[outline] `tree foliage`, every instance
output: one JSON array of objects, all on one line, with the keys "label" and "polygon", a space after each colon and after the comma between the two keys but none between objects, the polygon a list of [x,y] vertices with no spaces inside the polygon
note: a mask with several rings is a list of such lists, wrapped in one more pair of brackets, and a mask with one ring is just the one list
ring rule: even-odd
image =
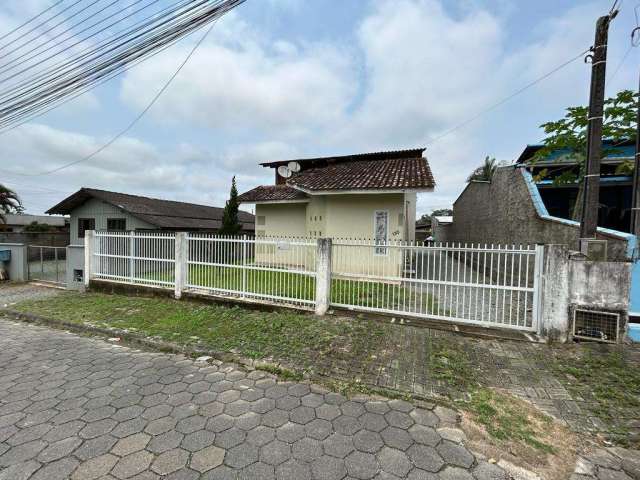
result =
[{"label": "tree foliage", "polygon": [[498,166],[496,159],[492,157],[486,156],[484,162],[480,167],[476,168],[468,178],[466,182],[477,181],[491,181],[492,178]]},{"label": "tree foliage", "polygon": [[12,190],[5,186],[0,183],[0,222],[6,223],[5,214],[17,213],[18,214],[23,212],[23,209],[21,201],[17,194]]},{"label": "tree foliage", "polygon": [[241,229],[238,219],[238,212],[239,208],[238,195],[236,184],[235,175],[232,180],[232,183],[230,191],[229,199],[226,203],[223,213],[222,225],[218,233],[225,235],[235,235],[239,233]]},{"label": "tree foliage", "polygon": [[419,221],[425,221],[429,220],[434,216],[452,216],[453,214],[453,210],[444,208],[445,209],[437,209],[433,210],[431,214],[424,214],[420,217]]},{"label": "tree foliage", "polygon": [[[576,106],[567,108],[565,116],[558,120],[545,123],[540,126],[546,135],[543,141],[544,147],[534,154],[533,162],[544,159],[554,152],[560,151],[567,152],[560,158],[574,160],[579,166],[579,173],[565,172],[553,180],[557,183],[572,183],[582,177],[587,153],[588,106]],[[636,138],[636,128],[638,97],[638,93],[630,90],[619,91],[616,96],[606,99],[604,105],[603,138],[611,141],[615,144]],[[631,173],[634,167],[632,161],[626,161],[618,167],[618,173]],[[542,178],[548,174],[548,169],[539,172],[538,179]],[[611,149],[604,148],[603,156],[607,155]]]},{"label": "tree foliage", "polygon": [[24,231],[29,232],[40,233],[47,232],[51,230],[51,226],[47,224],[41,223],[36,222],[38,221],[34,221],[29,224],[25,226]]}]

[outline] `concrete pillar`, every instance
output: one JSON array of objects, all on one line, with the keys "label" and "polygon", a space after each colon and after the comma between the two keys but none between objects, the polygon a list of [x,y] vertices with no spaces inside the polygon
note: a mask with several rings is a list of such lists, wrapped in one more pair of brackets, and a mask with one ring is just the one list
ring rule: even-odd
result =
[{"label": "concrete pillar", "polygon": [[315,313],[318,315],[325,315],[329,307],[330,299],[331,273],[331,263],[332,241],[330,238],[319,238],[317,241],[316,266],[316,284]]},{"label": "concrete pillar", "polygon": [[9,250],[10,252],[11,258],[8,263],[3,266],[8,270],[9,280],[16,282],[24,282],[28,281],[28,248],[26,244],[10,243],[0,244],[0,250]]},{"label": "concrete pillar", "polygon": [[175,239],[175,290],[174,295],[176,299],[180,299],[187,282],[188,260],[188,241],[186,232],[177,232]]},{"label": "concrete pillar", "polygon": [[92,229],[85,232],[84,243],[85,246],[84,251],[84,269],[83,276],[85,288],[88,288],[89,286],[92,274],[94,271],[94,260],[95,238],[95,233]]},{"label": "concrete pillar", "polygon": [[543,269],[540,289],[538,334],[548,341],[565,342],[569,339],[570,327],[569,315],[570,295],[569,287],[570,269],[569,251],[567,245],[545,245]]}]

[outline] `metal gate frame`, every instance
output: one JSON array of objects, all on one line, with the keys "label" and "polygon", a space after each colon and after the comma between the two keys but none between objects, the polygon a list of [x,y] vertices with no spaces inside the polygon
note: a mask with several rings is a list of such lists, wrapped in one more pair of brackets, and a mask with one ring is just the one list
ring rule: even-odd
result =
[{"label": "metal gate frame", "polygon": [[[66,247],[27,245],[27,269],[29,281],[38,281],[62,285],[66,285]],[[39,271],[32,269],[32,264],[38,262],[38,259],[34,262],[30,261],[31,249],[38,249],[39,253],[38,257],[40,267]],[[44,267],[48,262],[53,262],[55,269],[50,272]],[[45,252],[53,249],[53,259],[45,259],[46,255]],[[64,251],[64,255],[59,254],[60,251]],[[60,268],[62,264],[64,268]]]}]

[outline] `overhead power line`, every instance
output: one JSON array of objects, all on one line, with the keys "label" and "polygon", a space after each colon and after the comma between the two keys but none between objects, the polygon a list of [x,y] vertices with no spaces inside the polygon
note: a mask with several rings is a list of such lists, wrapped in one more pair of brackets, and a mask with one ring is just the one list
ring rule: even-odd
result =
[{"label": "overhead power line", "polygon": [[[80,92],[84,93],[126,69],[132,64],[149,58],[176,41],[210,23],[244,2],[246,0],[190,0],[186,2],[178,2],[172,7],[124,29],[115,37],[110,37],[93,48],[70,54],[70,58],[62,64],[48,65],[38,71],[36,75],[26,79],[16,78],[17,83],[0,92],[0,133],[3,133],[27,119],[31,119],[59,105]],[[33,59],[36,65],[44,60]],[[0,82],[11,79],[4,77]],[[49,57],[44,61],[56,59]],[[32,64],[29,69],[35,68]]]},{"label": "overhead power line", "polygon": [[0,42],[6,38],[10,36],[32,22],[57,6],[65,0],[59,0],[47,8],[25,22],[16,27],[10,31],[0,36]]},{"label": "overhead power line", "polygon": [[582,57],[586,54],[590,52],[590,48],[588,48],[549,71],[543,75],[526,84],[514,92],[482,110],[465,120],[459,123],[427,142],[428,147],[475,121],[490,112],[496,109],[515,97],[546,79],[554,74]]},{"label": "overhead power line", "polygon": [[146,107],[121,131],[100,147],[88,155],[80,159],[68,163],[50,170],[37,173],[27,174],[22,174],[15,172],[6,172],[12,175],[28,176],[31,177],[48,175],[66,169],[70,167],[90,160],[110,146],[132,129],[152,107],[166,90],[177,76],[206,38],[215,24],[211,24],[207,30],[197,42],[177,69],[157,93]]}]

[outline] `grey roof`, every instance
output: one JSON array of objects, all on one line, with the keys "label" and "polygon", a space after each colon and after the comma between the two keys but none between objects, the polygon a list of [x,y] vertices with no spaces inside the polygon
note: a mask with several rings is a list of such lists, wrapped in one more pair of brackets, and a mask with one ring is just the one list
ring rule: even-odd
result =
[{"label": "grey roof", "polygon": [[245,203],[278,201],[304,201],[309,199],[309,196],[302,192],[286,185],[281,184],[277,185],[259,186],[239,196],[238,201]]},{"label": "grey roof", "polygon": [[[224,209],[216,207],[159,199],[89,188],[82,188],[50,209],[45,213],[67,215],[90,199],[95,198],[115,206],[125,212],[159,228],[176,230],[181,229],[190,230],[199,229],[214,230],[220,228]],[[254,230],[254,215],[240,211],[238,217],[244,230]]]}]

